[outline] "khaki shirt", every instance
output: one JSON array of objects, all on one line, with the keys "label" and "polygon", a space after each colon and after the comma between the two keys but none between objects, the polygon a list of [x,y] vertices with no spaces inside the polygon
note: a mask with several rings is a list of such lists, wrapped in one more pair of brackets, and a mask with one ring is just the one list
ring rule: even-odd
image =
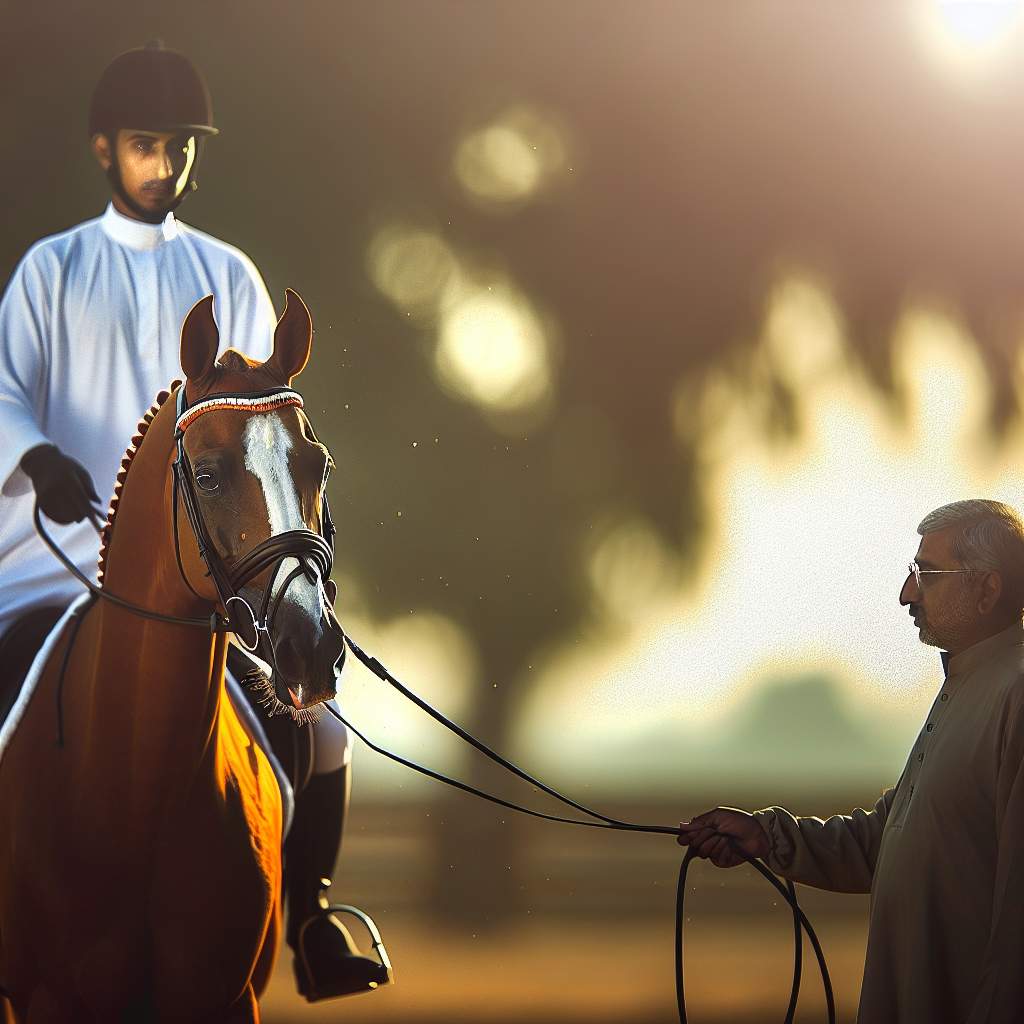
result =
[{"label": "khaki shirt", "polygon": [[782,876],[826,890],[871,893],[869,934],[858,1024],[1022,1024],[1024,1016],[1024,628],[1017,624],[947,660],[947,674],[897,785],[883,793],[873,808],[827,818],[796,817],[778,806],[755,812],[772,841],[768,864]]}]

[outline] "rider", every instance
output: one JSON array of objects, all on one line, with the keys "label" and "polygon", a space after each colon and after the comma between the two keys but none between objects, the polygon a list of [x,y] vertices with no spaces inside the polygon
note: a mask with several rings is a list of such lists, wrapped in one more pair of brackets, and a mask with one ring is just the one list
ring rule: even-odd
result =
[{"label": "rider", "polygon": [[[180,375],[179,342],[182,321],[195,302],[212,292],[224,345],[236,343],[255,359],[266,359],[272,351],[275,311],[257,269],[241,251],[177,220],[173,212],[196,186],[195,173],[204,139],[216,134],[207,86],[188,58],[155,42],[119,55],[105,70],[92,96],[88,127],[93,154],[106,173],[112,198],[103,215],[33,245],[18,265],[0,304],[0,533],[0,721],[5,710],[3,699],[27,668],[47,631],[81,590],[33,532],[33,502],[55,522],[70,524],[60,543],[83,572],[95,573],[98,542],[91,523],[100,494],[111,494],[125,445],[159,389]],[[350,740],[346,729],[330,715],[315,727],[312,778],[296,799],[294,820],[285,845],[285,887],[288,916],[287,940],[297,954],[300,930],[304,951],[295,958],[299,990],[311,1000],[368,989],[380,968],[374,960],[359,955],[343,925],[321,908],[320,897],[338,857],[350,784]]]}]

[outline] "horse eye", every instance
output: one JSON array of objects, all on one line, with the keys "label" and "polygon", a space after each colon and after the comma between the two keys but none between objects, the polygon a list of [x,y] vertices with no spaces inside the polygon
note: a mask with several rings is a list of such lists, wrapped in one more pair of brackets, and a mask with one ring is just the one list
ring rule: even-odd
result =
[{"label": "horse eye", "polygon": [[220,481],[219,476],[215,470],[207,467],[202,467],[195,472],[195,480],[198,487],[205,493],[214,493],[218,490]]}]

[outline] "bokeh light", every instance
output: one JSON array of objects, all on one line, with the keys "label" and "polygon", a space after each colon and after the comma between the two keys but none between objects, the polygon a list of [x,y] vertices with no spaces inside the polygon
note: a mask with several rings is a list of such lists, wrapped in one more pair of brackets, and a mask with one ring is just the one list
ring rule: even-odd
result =
[{"label": "bokeh light", "polygon": [[435,358],[435,366],[439,379],[447,389],[485,409],[500,413],[525,410],[543,403],[552,393],[552,372],[547,334],[541,318],[526,298],[507,283],[470,287],[444,311]]},{"label": "bokeh light", "polygon": [[527,106],[516,106],[505,111],[488,123],[465,136],[456,149],[454,167],[456,177],[470,197],[484,204],[501,207],[516,206],[537,195],[556,181],[567,170],[568,146],[565,129],[553,115]]},{"label": "bokeh light", "polygon": [[635,625],[649,614],[651,604],[669,597],[675,581],[674,558],[652,526],[642,518],[633,516],[614,520],[596,528],[596,537],[586,558],[586,569],[589,582],[602,610],[621,622]]},{"label": "bokeh light", "polygon": [[458,271],[457,261],[449,245],[435,232],[407,225],[390,224],[378,230],[372,238],[367,251],[367,264],[370,277],[379,290],[402,310],[421,318],[432,318],[442,297],[452,278]]},{"label": "bokeh light", "polygon": [[552,352],[554,337],[552,325],[504,272],[482,269],[435,231],[406,224],[389,223],[377,229],[367,248],[367,272],[379,291],[406,315],[431,332],[434,343],[433,369],[439,384],[451,395],[475,405],[496,430],[515,432],[545,416],[550,409],[554,383]]}]

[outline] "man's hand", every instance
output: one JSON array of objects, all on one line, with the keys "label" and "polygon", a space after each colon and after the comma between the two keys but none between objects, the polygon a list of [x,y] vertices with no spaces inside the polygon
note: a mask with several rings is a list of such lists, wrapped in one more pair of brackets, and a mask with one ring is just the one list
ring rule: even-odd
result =
[{"label": "man's hand", "polygon": [[768,836],[757,819],[750,813],[737,809],[720,807],[697,816],[688,822],[680,822],[679,845],[690,846],[696,856],[709,859],[718,867],[728,868],[744,863],[744,858],[737,852],[737,848],[751,857],[765,858],[771,850]]},{"label": "man's hand", "polygon": [[21,459],[21,468],[31,480],[35,489],[40,509],[53,521],[64,524],[81,521],[87,517],[97,517],[98,511],[92,504],[100,502],[89,473],[78,461],[64,454],[54,445],[41,445],[28,451]]}]

